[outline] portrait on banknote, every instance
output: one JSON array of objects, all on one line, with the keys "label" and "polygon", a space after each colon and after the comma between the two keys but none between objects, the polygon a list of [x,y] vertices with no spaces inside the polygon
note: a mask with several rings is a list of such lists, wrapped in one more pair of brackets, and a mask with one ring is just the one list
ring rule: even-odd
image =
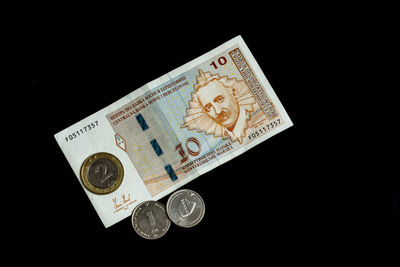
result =
[{"label": "portrait on banknote", "polygon": [[237,141],[242,144],[245,133],[249,126],[248,121],[250,118],[250,114],[254,109],[253,105],[256,101],[248,86],[244,81],[217,74],[211,74],[211,72],[204,72],[199,68],[199,74],[196,78],[197,83],[194,86],[195,90],[189,103],[189,108],[186,109],[186,115],[184,118],[184,123],[181,127],[186,127],[190,130],[196,130],[217,137],[230,138],[233,142]]}]

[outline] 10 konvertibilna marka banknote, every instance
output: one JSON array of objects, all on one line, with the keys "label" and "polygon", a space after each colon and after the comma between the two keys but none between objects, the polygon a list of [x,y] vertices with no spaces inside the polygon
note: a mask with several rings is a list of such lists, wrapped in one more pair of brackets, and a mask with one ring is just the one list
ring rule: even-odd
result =
[{"label": "10 konvertibilna marka banknote", "polygon": [[105,227],[109,226],[131,215],[133,209],[143,201],[159,199],[206,172],[243,153],[252,147],[293,125],[291,121],[266,78],[242,38],[238,36],[213,50],[151,82],[145,85],[105,108],[56,134],[55,137],[58,143],[96,210]]}]

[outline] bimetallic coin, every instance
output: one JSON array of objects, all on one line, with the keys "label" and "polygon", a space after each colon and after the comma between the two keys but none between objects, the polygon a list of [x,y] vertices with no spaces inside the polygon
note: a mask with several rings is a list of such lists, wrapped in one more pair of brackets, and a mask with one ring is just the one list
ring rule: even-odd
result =
[{"label": "bimetallic coin", "polygon": [[138,205],[134,210],[132,214],[132,223],[133,227],[137,234],[144,238],[149,239],[156,239],[161,237],[166,234],[169,228],[171,223],[166,213],[165,207],[162,203],[155,201],[145,201]]},{"label": "bimetallic coin", "polygon": [[80,172],[82,182],[87,189],[92,192],[96,194],[106,194],[110,193],[114,191],[119,187],[122,182],[124,174],[123,166],[119,160],[113,155],[105,152],[100,152],[102,153],[97,153],[90,156],[83,162]]},{"label": "bimetallic coin", "polygon": [[205,211],[205,205],[203,200],[200,195],[193,191],[188,189],[184,189],[174,192],[169,198],[167,202],[167,213],[172,222],[179,226],[187,228],[194,226],[199,223],[202,219],[204,215]]}]

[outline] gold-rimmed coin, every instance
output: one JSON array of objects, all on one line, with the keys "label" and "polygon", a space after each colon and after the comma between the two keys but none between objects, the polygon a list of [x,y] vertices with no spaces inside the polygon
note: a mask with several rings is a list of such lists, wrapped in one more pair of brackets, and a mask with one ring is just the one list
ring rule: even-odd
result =
[{"label": "gold-rimmed coin", "polygon": [[122,165],[118,158],[113,155],[109,153],[104,152],[100,152],[92,155],[87,158],[82,164],[80,172],[81,180],[85,187],[90,191],[96,194],[106,194],[110,193],[114,191],[121,185],[123,178],[124,174],[124,170]]}]

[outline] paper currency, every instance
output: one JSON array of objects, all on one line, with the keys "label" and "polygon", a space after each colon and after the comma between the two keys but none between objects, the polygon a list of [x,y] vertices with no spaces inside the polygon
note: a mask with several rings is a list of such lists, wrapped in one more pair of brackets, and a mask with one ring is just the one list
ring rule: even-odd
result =
[{"label": "paper currency", "polygon": [[[159,199],[201,175],[243,153],[261,142],[291,126],[291,121],[260,68],[241,37],[238,36],[200,57],[145,85],[105,108],[56,134],[55,137],[81,184],[80,169],[85,160],[92,155],[105,152],[112,155],[122,163],[124,174],[121,184],[117,189],[106,194],[97,194],[83,187],[106,228],[130,215],[133,209],[143,201]],[[100,168],[100,181],[105,180],[104,168]]]}]

